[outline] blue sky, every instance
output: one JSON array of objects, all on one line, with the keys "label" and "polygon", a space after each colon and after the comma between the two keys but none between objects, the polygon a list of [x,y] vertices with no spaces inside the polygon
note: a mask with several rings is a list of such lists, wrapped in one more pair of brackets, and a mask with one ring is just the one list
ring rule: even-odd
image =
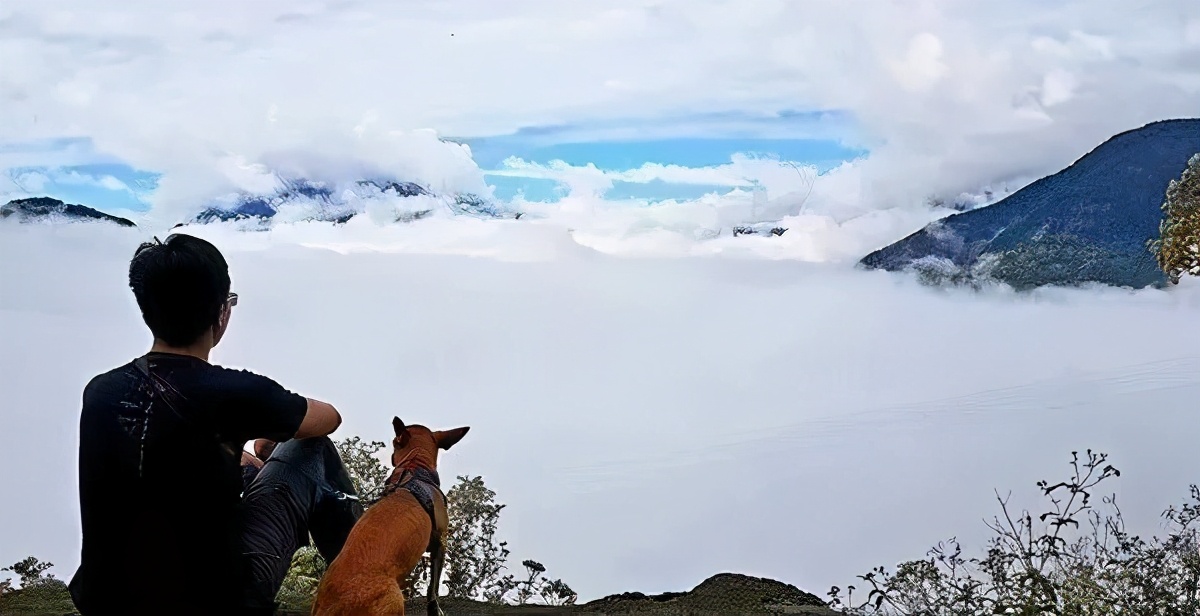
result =
[{"label": "blue sky", "polygon": [[[732,155],[742,153],[765,155],[795,162],[813,164],[824,171],[840,163],[864,155],[864,151],[845,146],[834,140],[810,139],[780,139],[679,137],[656,139],[565,143],[534,145],[514,136],[463,141],[471,146],[476,161],[483,169],[498,169],[510,155],[533,163],[548,164],[557,159],[573,166],[594,165],[601,170],[620,171],[638,168],[648,163],[689,167],[706,167],[729,163]],[[728,187],[698,184],[690,185],[663,182],[637,183],[617,181],[606,196],[613,199],[636,198],[655,200],[696,198],[708,193],[729,191]],[[529,200],[553,200],[562,191],[554,180],[487,175],[499,198],[510,198],[521,190]]]},{"label": "blue sky", "polygon": [[[508,135],[453,140],[470,145],[476,163],[485,171],[503,169],[505,160],[514,157],[529,163],[546,164],[559,160],[573,166],[593,165],[604,171],[626,171],[650,163],[688,167],[704,167],[728,164],[735,153],[750,154],[815,165],[821,171],[866,154],[864,149],[844,144],[836,135],[851,136],[848,119],[837,114],[783,113],[768,119],[726,115],[720,117],[688,118],[689,128],[667,121],[651,124],[635,122],[611,123],[607,125],[531,127]],[[152,171],[135,169],[118,161],[94,155],[87,139],[60,139],[29,145],[0,147],[0,154],[38,152],[47,162],[62,154],[65,160],[99,159],[106,162],[62,165],[29,165],[6,170],[20,191],[32,195],[44,195],[105,210],[147,210],[146,197],[155,188],[158,175]],[[635,198],[652,200],[697,198],[710,192],[727,193],[729,186],[671,183],[657,180],[643,183],[616,181],[606,195],[609,199]],[[484,173],[498,198],[509,199],[521,193],[529,201],[555,201],[566,193],[565,187],[550,179]],[[684,136],[689,131],[727,134],[716,136]],[[757,136],[771,131],[784,136],[775,138]],[[825,130],[812,130],[823,122]],[[820,136],[794,136],[806,133]]]},{"label": "blue sky", "polygon": [[[19,167],[7,170],[17,187],[33,196],[50,196],[67,202],[87,205],[102,210],[130,210],[139,211],[147,209],[147,203],[142,198],[156,187],[158,175],[151,172],[138,170],[122,163],[97,163],[93,164],[58,166]],[[113,178],[116,182],[106,181],[106,178]]]}]

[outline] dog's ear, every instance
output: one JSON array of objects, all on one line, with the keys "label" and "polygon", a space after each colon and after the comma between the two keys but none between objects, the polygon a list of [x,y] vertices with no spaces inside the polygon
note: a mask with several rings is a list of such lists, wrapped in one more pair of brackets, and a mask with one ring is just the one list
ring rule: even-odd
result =
[{"label": "dog's ear", "polygon": [[406,427],[403,421],[398,417],[394,416],[392,423],[396,436],[400,436],[406,432]]},{"label": "dog's ear", "polygon": [[435,440],[439,448],[447,450],[460,441],[470,429],[469,427],[462,427],[447,431],[440,431],[434,434]]}]

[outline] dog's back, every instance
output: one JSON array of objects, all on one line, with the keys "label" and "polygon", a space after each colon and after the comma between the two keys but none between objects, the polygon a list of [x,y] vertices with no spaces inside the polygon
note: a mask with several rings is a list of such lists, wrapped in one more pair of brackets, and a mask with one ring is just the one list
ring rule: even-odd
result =
[{"label": "dog's back", "polygon": [[425,552],[432,529],[430,517],[411,493],[399,489],[369,508],[353,528],[341,553],[329,566],[320,583],[312,612],[313,616],[388,615],[403,614],[404,599],[400,583],[416,566]]},{"label": "dog's back", "polygon": [[[407,427],[396,417],[392,422],[396,432],[392,462],[395,468],[383,497],[368,509],[357,521],[338,556],[331,562],[319,585],[312,612],[313,616],[394,616],[404,614],[403,582],[429,549],[431,557],[431,572],[429,613],[440,613],[436,600],[441,575],[447,517],[436,471],[438,449],[450,448],[466,434],[468,427],[444,432],[433,432],[422,426]],[[431,489],[433,503],[423,504],[414,494],[413,488],[428,502]]]}]

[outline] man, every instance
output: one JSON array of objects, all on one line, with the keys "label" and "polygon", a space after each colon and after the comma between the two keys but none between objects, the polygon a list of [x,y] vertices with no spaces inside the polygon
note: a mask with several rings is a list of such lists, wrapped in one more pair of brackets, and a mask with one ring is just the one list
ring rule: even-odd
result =
[{"label": "man", "polygon": [[[69,586],[80,614],[269,614],[293,553],[311,537],[327,560],[336,555],[361,511],[345,468],[328,436],[341,424],[341,416],[332,405],[293,393],[267,377],[210,364],[208,355],[225,334],[238,296],[232,292],[226,260],[211,242],[176,233],[163,242],[141,244],[129,266],[129,284],[155,342],[147,355],[92,379],[84,391],[80,423],[79,486],[82,527],[81,564]],[[254,438],[258,450],[274,450],[263,464],[242,450]]]}]

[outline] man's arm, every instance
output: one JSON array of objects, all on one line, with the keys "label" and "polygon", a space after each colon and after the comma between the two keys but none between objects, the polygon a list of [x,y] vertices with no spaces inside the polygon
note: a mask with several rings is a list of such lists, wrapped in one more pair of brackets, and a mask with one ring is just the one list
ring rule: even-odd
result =
[{"label": "man's arm", "polygon": [[224,380],[216,390],[220,396],[212,406],[217,412],[222,434],[231,440],[243,442],[253,439],[263,439],[274,442],[281,442],[295,438],[299,439],[329,435],[341,425],[342,417],[331,404],[300,395],[286,389],[272,379],[244,370],[222,369],[213,376],[223,376]]},{"label": "man's arm", "polygon": [[340,426],[342,419],[338,411],[330,404],[310,398],[307,398],[307,411],[294,437],[298,439],[329,435]]}]

